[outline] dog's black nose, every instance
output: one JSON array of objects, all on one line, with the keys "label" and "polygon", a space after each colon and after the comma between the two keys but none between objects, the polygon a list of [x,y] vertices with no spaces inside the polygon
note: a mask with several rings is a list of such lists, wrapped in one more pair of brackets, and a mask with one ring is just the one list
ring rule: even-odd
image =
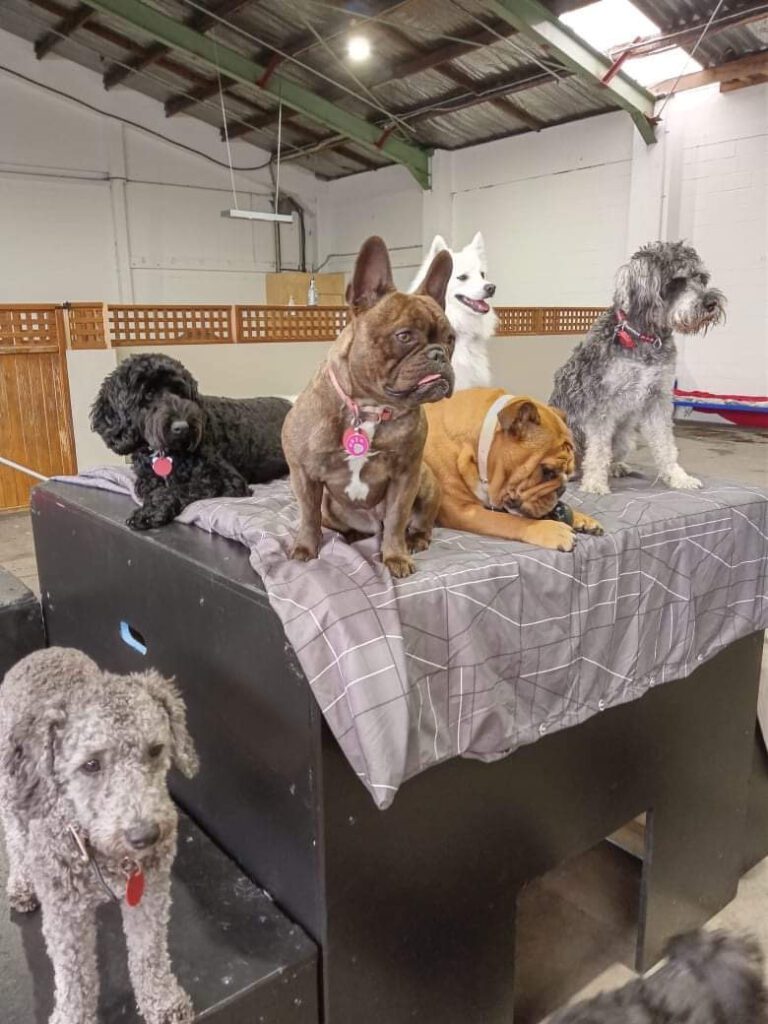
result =
[{"label": "dog's black nose", "polygon": [[142,821],[128,829],[126,829],[124,834],[127,841],[133,848],[138,850],[145,849],[154,845],[158,840],[160,836],[160,828],[158,824],[154,822]]},{"label": "dog's black nose", "polygon": [[487,297],[491,297],[495,295],[496,285],[491,283],[485,283],[484,290]]},{"label": "dog's black nose", "polygon": [[183,420],[176,420],[171,423],[170,431],[173,437],[180,438],[186,436],[189,432],[189,425],[187,421]]},{"label": "dog's black nose", "polygon": [[705,309],[709,312],[713,312],[718,308],[719,304],[719,300],[715,298],[707,298],[704,303]]},{"label": "dog's black nose", "polygon": [[446,352],[442,346],[434,345],[427,350],[427,355],[431,362],[437,365],[442,365],[447,361]]}]

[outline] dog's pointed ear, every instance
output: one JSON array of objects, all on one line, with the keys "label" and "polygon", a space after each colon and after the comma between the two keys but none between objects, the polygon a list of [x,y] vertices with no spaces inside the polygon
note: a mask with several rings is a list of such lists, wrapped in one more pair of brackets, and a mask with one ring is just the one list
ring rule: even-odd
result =
[{"label": "dog's pointed ear", "polygon": [[66,722],[67,717],[63,704],[50,707],[43,707],[24,716],[15,724],[7,738],[7,746],[2,752],[4,774],[10,781],[10,798],[17,811],[27,817],[43,817],[50,813],[57,799],[57,788],[54,772],[55,750],[57,739]]},{"label": "dog's pointed ear", "polygon": [[386,295],[396,290],[394,283],[388,251],[384,241],[378,236],[371,236],[363,244],[358,255],[346,296],[348,305],[357,311],[371,308]]},{"label": "dog's pointed ear", "polygon": [[419,288],[417,294],[427,295],[433,299],[445,310],[445,305],[447,288],[453,271],[453,260],[448,250],[441,250],[433,259]]},{"label": "dog's pointed ear", "polygon": [[528,398],[518,398],[507,404],[498,414],[498,421],[502,429],[512,437],[521,438],[525,436],[533,426],[539,425],[541,421],[539,412],[534,401]]},{"label": "dog's pointed ear", "polygon": [[484,239],[482,234],[479,230],[473,238],[470,244],[470,248],[474,249],[483,263],[485,262],[486,251]]},{"label": "dog's pointed ear", "polygon": [[431,262],[438,253],[445,250],[449,250],[449,246],[443,236],[438,234],[434,237],[429,250],[425,258],[425,262]]},{"label": "dog's pointed ear", "polygon": [[186,707],[180,693],[173,683],[153,669],[134,677],[148,692],[166,712],[169,719],[172,744],[172,759],[175,766],[188,778],[193,778],[199,768],[199,759],[191,736],[188,730],[186,718]]}]

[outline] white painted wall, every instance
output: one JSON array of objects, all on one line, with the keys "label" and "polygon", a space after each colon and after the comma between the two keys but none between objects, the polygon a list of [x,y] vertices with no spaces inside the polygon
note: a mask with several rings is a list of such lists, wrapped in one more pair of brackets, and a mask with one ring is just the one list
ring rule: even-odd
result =
[{"label": "white painted wall", "polygon": [[[122,88],[105,93],[98,75],[53,54],[37,62],[30,44],[0,30],[0,64],[35,81],[29,82],[0,70],[0,223],[3,227],[3,244],[0,250],[0,302],[104,300],[114,302],[264,302],[264,273],[275,269],[273,225],[223,220],[219,213],[232,205],[228,169],[42,89],[46,84],[105,111],[126,118],[223,162],[227,153],[214,128],[183,115],[167,120],[159,102]],[[308,261],[314,260],[318,185],[313,176],[286,163],[280,181],[307,209]],[[236,174],[240,206],[269,210],[270,181],[268,169]],[[262,165],[269,154],[246,143],[233,142],[233,163],[238,167]],[[295,269],[298,253],[298,226],[282,227],[283,267]]]},{"label": "white painted wall", "polygon": [[715,283],[724,290],[729,300],[727,325],[706,337],[681,340],[680,380],[687,388],[764,397],[768,389],[768,86],[758,86],[726,94],[708,90],[679,97],[670,122],[681,148],[680,169],[679,235],[689,238],[706,259]]},{"label": "white painted wall", "polygon": [[[657,146],[647,148],[625,114],[617,113],[456,152],[436,154],[433,163],[433,190],[423,195],[404,169],[394,168],[328,184],[321,206],[319,249],[321,259],[334,252],[333,269],[350,270],[359,240],[374,231],[396,246],[397,283],[406,284],[434,234],[440,231],[453,245],[463,246],[479,228],[486,238],[490,276],[498,285],[496,300],[499,305],[600,305],[609,302],[616,268],[644,241],[684,237],[700,251],[716,282],[730,297],[728,323],[704,338],[680,339],[679,379],[682,386],[722,393],[768,395],[768,85],[725,94],[709,89],[679,94],[666,108]],[[518,359],[519,343],[499,339],[493,365],[505,387],[539,393],[563,339],[525,339],[525,358]],[[515,357],[502,350],[513,345]]]}]

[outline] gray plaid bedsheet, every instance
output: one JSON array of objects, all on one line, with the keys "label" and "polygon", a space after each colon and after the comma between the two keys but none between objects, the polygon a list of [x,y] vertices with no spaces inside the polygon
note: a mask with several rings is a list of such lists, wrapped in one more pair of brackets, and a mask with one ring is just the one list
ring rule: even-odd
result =
[{"label": "gray plaid bedsheet", "polygon": [[[326,720],[356,773],[381,809],[389,806],[403,781],[455,755],[493,761],[542,736],[576,724],[612,706],[638,698],[650,688],[687,675],[730,642],[768,625],[768,497],[756,488],[711,480],[698,492],[671,492],[637,477],[614,482],[615,494],[586,500],[573,490],[567,501],[601,519],[607,531],[603,538],[582,537],[571,554],[439,528],[428,552],[417,556],[418,572],[406,580],[393,580],[380,563],[375,539],[350,546],[328,531],[318,560],[306,564],[287,559],[298,512],[287,480],[257,487],[251,498],[206,500],[188,507],[179,519],[244,544],[291,642]],[[79,483],[131,491],[130,473],[106,467],[74,479]]]}]

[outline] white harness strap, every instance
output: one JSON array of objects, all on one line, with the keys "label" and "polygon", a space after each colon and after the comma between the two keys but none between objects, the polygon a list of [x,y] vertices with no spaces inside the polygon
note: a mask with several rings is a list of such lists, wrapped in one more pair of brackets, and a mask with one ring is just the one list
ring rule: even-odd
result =
[{"label": "white harness strap", "polygon": [[488,484],[488,458],[490,450],[498,425],[498,414],[516,396],[504,394],[495,401],[488,410],[484,419],[479,438],[477,459],[479,476],[479,487],[481,492],[478,496],[486,506],[490,507]]}]

